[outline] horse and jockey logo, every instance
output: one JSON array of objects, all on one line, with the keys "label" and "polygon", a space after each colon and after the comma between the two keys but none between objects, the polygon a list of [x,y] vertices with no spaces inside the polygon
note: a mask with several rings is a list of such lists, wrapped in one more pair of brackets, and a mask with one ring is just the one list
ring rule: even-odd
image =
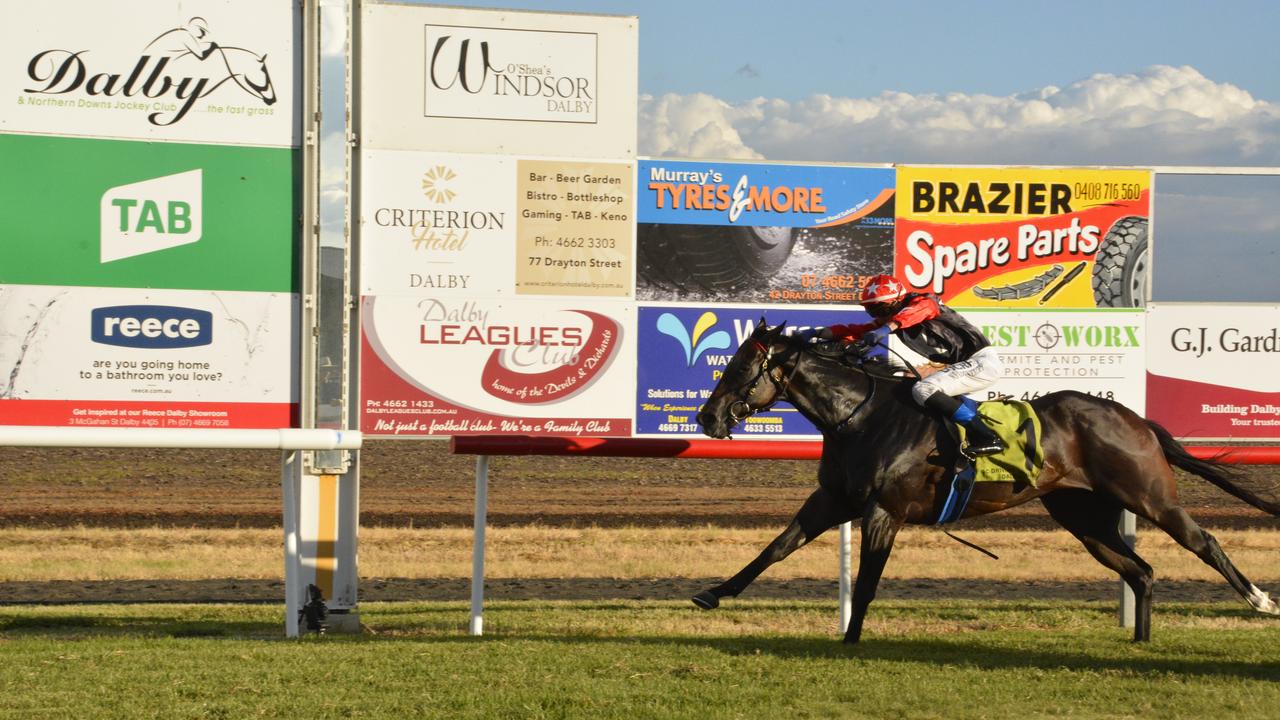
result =
[{"label": "horse and jockey logo", "polygon": [[[245,48],[222,44],[214,40],[204,18],[193,17],[183,26],[165,31],[146,44],[132,67],[122,72],[109,69],[100,71],[91,65],[95,57],[90,50],[46,49],[34,55],[27,66],[27,76],[39,85],[23,89],[29,93],[67,96],[78,92],[91,98],[106,97],[145,98],[139,106],[156,110],[146,116],[152,125],[169,126],[181,121],[193,108],[196,101],[209,96],[225,84],[231,83],[264,107],[272,106],[277,99],[268,68],[266,55]],[[88,99],[77,104],[93,107],[115,107],[132,108],[133,104]]]}]

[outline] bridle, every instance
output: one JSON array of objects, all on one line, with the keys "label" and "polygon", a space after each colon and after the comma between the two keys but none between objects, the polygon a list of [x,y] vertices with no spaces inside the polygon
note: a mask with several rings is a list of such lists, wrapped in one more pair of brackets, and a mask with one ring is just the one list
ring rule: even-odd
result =
[{"label": "bridle", "polygon": [[[781,361],[771,364],[776,354],[772,344],[768,345],[758,340],[752,340],[754,346],[764,357],[756,374],[733,392],[740,398],[731,402],[727,410],[732,425],[736,425],[751,416],[770,410],[778,401],[783,399],[792,380],[799,370],[800,362],[799,357],[784,377],[773,372],[784,368],[787,358],[793,354],[798,355],[808,350],[822,357],[840,360],[843,364],[860,372],[868,379],[868,390],[857,404],[843,419],[834,424],[831,430],[838,433],[846,431],[851,423],[874,398],[880,380],[891,378],[868,367],[862,361],[850,362],[843,352],[838,356],[828,352],[820,352],[817,346],[803,345],[799,346],[789,345]],[[776,390],[774,398],[768,403],[753,409],[746,399],[750,398],[763,378],[768,378]],[[914,372],[914,368],[904,360],[904,364]]]},{"label": "bridle", "polygon": [[[732,420],[732,425],[736,425],[752,415],[770,410],[785,394],[788,386],[798,371],[800,363],[798,357],[789,373],[784,377],[780,378],[774,374],[773,369],[782,369],[785,364],[785,358],[771,368],[770,363],[775,354],[772,344],[766,345],[758,340],[753,340],[754,347],[765,356],[756,374],[734,391],[736,395],[740,395],[739,399],[733,401],[726,410]],[[745,400],[754,393],[759,382],[767,377],[774,386],[776,392],[773,399],[768,403],[755,409]],[[740,415],[738,411],[740,405],[744,410]]]}]

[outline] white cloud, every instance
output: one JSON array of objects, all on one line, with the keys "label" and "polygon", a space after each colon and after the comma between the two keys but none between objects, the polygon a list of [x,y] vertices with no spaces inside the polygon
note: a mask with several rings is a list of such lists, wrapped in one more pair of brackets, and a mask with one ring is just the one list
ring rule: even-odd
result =
[{"label": "white cloud", "polygon": [[1049,86],[1010,96],[886,92],[872,98],[848,98],[822,94],[794,102],[761,97],[734,105],[707,94],[648,96],[640,97],[640,151],[652,156],[811,161],[986,164],[1121,165],[1280,165],[1280,107],[1257,99],[1238,87],[1210,80],[1192,67],[1154,66],[1138,73],[1125,75],[1098,74],[1062,88]]},{"label": "white cloud", "polygon": [[320,39],[321,46],[320,50],[322,57],[338,57],[344,54],[346,39],[346,27],[345,4],[342,0],[322,0],[320,7],[321,34]]},{"label": "white cloud", "polygon": [[733,108],[728,104],[709,95],[699,93],[685,96],[669,94],[657,98],[647,95],[641,95],[639,115],[640,144],[645,154],[690,157],[711,157],[733,159],[762,159],[762,155],[746,147],[733,124]]}]

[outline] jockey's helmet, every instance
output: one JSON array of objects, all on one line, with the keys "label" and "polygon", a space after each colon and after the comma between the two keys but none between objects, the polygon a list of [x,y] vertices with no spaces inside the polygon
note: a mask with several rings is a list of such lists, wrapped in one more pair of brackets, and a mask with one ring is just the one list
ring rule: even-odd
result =
[{"label": "jockey's helmet", "polygon": [[880,316],[889,315],[896,311],[900,303],[907,294],[906,288],[891,275],[881,274],[870,278],[860,291],[859,301],[872,316]]}]

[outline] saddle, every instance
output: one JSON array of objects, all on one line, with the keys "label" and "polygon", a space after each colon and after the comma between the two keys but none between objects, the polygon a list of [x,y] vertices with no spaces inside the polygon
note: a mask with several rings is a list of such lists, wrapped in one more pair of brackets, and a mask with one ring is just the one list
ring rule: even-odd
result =
[{"label": "saddle", "polygon": [[[1040,420],[1029,403],[1002,398],[979,403],[979,417],[1006,443],[1006,449],[999,453],[974,459],[957,452],[950,490],[946,501],[935,524],[944,524],[956,521],[962,516],[972,494],[974,486],[979,482],[1004,482],[1021,483],[1035,487],[1044,463]],[[965,429],[947,421],[945,425],[956,439],[959,446],[963,446]]]}]

